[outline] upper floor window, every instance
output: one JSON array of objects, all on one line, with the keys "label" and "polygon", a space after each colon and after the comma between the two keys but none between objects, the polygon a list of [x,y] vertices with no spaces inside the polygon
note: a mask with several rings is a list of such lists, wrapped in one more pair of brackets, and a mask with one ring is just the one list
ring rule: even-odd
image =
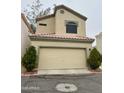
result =
[{"label": "upper floor window", "polygon": [[41,23],[38,24],[41,26],[47,26],[47,24]]},{"label": "upper floor window", "polygon": [[66,25],[66,33],[75,33],[73,34],[77,33],[77,23],[73,22],[67,22]]}]

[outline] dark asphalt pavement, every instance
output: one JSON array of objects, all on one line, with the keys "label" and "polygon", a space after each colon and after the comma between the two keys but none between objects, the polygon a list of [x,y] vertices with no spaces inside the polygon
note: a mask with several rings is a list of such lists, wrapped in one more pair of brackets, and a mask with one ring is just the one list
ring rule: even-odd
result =
[{"label": "dark asphalt pavement", "polygon": [[96,74],[90,75],[63,75],[56,76],[58,75],[53,76],[55,75],[49,76],[34,76],[26,77],[22,77],[21,84],[21,93],[63,93],[65,92],[60,92],[55,89],[57,88],[55,88],[57,84],[62,83],[68,83],[76,85],[78,89],[76,92],[68,92],[71,93],[102,93],[102,74],[100,73]]}]

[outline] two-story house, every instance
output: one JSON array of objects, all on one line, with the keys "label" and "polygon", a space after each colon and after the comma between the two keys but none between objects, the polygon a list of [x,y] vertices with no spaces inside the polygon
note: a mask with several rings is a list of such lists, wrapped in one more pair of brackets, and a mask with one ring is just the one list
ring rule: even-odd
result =
[{"label": "two-story house", "polygon": [[[46,73],[51,71],[55,71],[59,73],[70,73],[69,71],[75,71],[86,69],[87,67],[86,61],[90,51],[92,47],[92,42],[95,40],[86,36],[86,23],[87,17],[86,17],[67,7],[63,5],[58,5],[60,6],[56,6],[55,9],[54,13],[50,15],[39,17],[35,20],[37,20],[37,24],[36,33],[30,35],[31,43],[31,45],[35,46],[37,50],[38,68],[38,73],[43,73],[41,72],[46,71]],[[55,72],[50,72],[53,73]]]}]

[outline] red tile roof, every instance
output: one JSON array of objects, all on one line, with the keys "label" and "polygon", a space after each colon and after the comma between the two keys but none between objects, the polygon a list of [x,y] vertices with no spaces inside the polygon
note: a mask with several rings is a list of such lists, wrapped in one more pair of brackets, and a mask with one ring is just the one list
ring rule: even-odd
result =
[{"label": "red tile roof", "polygon": [[95,40],[92,38],[87,37],[74,34],[65,34],[67,35],[63,34],[64,35],[60,34],[48,33],[40,33],[38,34],[33,34],[29,35],[30,37],[30,39],[35,40],[41,40],[45,39],[54,40],[70,40],[79,41],[92,42]]}]

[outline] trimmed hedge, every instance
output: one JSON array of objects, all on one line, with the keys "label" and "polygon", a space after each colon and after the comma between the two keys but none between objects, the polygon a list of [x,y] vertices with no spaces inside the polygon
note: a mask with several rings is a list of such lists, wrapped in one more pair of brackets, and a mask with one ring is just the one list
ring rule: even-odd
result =
[{"label": "trimmed hedge", "polygon": [[36,64],[36,50],[34,46],[30,46],[26,51],[26,52],[22,58],[22,64],[26,69],[29,73],[31,71],[35,68]]},{"label": "trimmed hedge", "polygon": [[88,66],[92,69],[96,69],[99,68],[100,64],[101,66],[102,60],[102,56],[99,52],[99,50],[98,52],[96,48],[95,48],[91,50],[89,57],[87,60],[87,62]]}]

